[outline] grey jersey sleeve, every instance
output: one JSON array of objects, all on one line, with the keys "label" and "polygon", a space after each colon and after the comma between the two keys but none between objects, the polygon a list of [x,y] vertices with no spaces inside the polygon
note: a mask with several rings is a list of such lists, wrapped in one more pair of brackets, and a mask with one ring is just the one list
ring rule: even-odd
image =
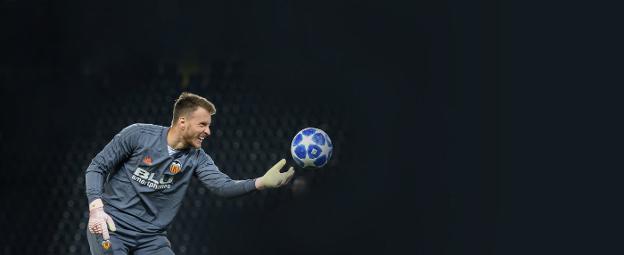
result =
[{"label": "grey jersey sleeve", "polygon": [[199,164],[195,172],[196,177],[212,192],[220,196],[227,197],[233,197],[241,195],[256,189],[255,186],[255,179],[239,180],[233,180],[227,175],[221,172],[210,157],[204,152],[200,150],[199,160]]},{"label": "grey jersey sleeve", "polygon": [[96,199],[101,198],[103,190],[103,185],[106,178],[113,168],[123,160],[131,156],[137,143],[140,126],[135,124],[125,128],[112,139],[93,159],[87,169],[85,179],[86,193],[89,203]]}]

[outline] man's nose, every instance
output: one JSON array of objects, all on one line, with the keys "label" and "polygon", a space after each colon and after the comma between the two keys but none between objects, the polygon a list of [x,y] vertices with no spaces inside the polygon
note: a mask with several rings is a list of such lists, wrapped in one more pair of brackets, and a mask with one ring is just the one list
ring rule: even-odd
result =
[{"label": "man's nose", "polygon": [[211,135],[211,132],[209,127],[208,126],[205,130],[205,132],[208,136]]}]

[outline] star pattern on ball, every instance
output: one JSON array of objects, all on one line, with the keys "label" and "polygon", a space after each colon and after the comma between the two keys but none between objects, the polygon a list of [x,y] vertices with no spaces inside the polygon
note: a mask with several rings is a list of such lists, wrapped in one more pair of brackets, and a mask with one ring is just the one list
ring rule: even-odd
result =
[{"label": "star pattern on ball", "polygon": [[307,168],[307,167],[318,168],[323,167],[330,160],[333,150],[333,146],[329,137],[326,132],[317,128],[309,127],[300,131],[295,135],[291,144],[291,153],[294,160],[300,167]]}]

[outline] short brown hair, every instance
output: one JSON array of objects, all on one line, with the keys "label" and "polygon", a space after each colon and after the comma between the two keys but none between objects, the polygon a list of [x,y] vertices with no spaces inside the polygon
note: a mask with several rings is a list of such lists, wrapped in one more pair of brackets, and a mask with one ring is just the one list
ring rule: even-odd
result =
[{"label": "short brown hair", "polygon": [[182,92],[180,96],[176,100],[174,104],[173,113],[172,125],[174,125],[180,117],[188,114],[195,111],[199,107],[201,107],[208,111],[212,115],[216,114],[216,109],[213,103],[209,101],[205,98],[195,94],[187,92]]}]

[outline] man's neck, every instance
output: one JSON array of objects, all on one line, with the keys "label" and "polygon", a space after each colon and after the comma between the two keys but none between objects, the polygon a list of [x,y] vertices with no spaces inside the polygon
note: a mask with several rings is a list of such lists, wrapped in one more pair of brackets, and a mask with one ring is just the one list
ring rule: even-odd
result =
[{"label": "man's neck", "polygon": [[174,126],[173,126],[169,128],[167,135],[167,145],[176,150],[183,150],[187,147],[183,141],[180,134],[179,135],[179,130]]}]

